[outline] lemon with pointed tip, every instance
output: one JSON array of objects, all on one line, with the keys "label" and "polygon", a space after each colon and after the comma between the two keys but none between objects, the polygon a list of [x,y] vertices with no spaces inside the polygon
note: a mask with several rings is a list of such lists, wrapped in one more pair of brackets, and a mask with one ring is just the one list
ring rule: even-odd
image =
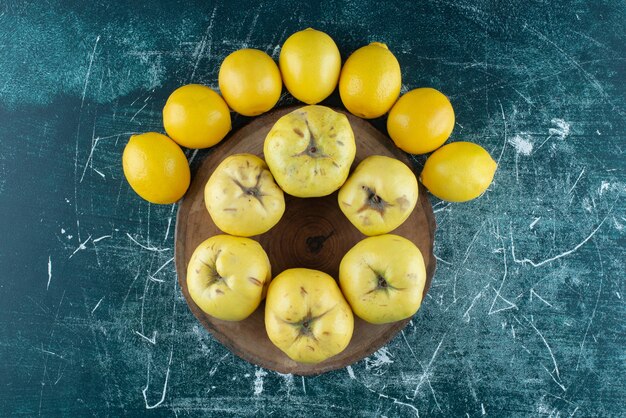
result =
[{"label": "lemon with pointed tip", "polygon": [[446,142],[454,128],[455,116],[453,108],[448,98],[436,89],[430,88],[417,88],[405,94],[395,103],[390,112],[387,121],[387,127],[389,135],[396,145],[404,151],[413,154],[422,154],[434,151]]},{"label": "lemon with pointed tip", "polygon": [[218,80],[221,93],[228,104],[233,110],[245,116],[254,116],[259,115],[271,109],[279,100],[282,88],[282,81],[279,68],[269,55],[262,51],[255,49],[242,49],[232,53],[224,59],[219,71]]},{"label": "lemon with pointed tip", "polygon": [[178,88],[170,95],[163,110],[163,123],[168,136],[179,144],[188,148],[200,149],[213,146],[221,141],[231,129],[231,120],[229,108],[220,95],[208,87],[196,84],[190,84]]},{"label": "lemon with pointed tip", "polygon": [[441,199],[452,202],[465,202],[478,197],[489,187],[495,174],[497,164],[486,150],[477,144],[466,142],[453,142],[442,147],[429,156],[421,174],[421,180],[424,185],[432,194]]},{"label": "lemon with pointed tip", "polygon": [[351,113],[362,118],[370,119],[382,116],[389,111],[399,96],[401,87],[401,73],[400,66],[395,56],[384,43],[374,42],[355,51],[346,61],[341,72],[339,83],[339,90],[342,102]]},{"label": "lemon with pointed tip", "polygon": [[161,204],[168,204],[175,203],[184,195],[190,184],[190,169],[186,158],[179,145],[165,135],[153,132],[131,136],[123,152],[122,161],[124,174],[131,187],[142,198],[152,203]]},{"label": "lemon with pointed tip", "polygon": [[279,58],[279,66],[286,88],[297,99],[308,104],[317,104],[329,96],[337,85],[341,67],[341,56],[336,44],[328,34],[309,28],[293,34],[286,40],[282,47]]}]

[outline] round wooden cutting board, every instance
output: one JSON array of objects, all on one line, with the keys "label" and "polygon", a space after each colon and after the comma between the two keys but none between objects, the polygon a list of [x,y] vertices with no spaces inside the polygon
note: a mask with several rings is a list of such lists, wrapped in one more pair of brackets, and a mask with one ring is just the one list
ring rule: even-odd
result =
[{"label": "round wooden cutting board", "polygon": [[[291,373],[299,375],[314,375],[347,366],[375,352],[404,328],[408,320],[382,325],[369,324],[355,316],[354,334],[348,347],[341,353],[318,364],[303,364],[293,361],[271,343],[266,333],[264,323],[264,303],[248,318],[239,322],[222,321],[207,315],[196,305],[189,295],[186,282],[187,266],[193,252],[198,245],[209,237],[222,233],[211,220],[204,203],[204,186],[218,164],[227,156],[239,153],[250,153],[263,157],[264,139],[275,122],[296,107],[279,109],[257,118],[228,138],[204,159],[179,207],[176,223],[175,260],[179,283],[190,309],[200,322],[223,344],[240,357],[256,365],[282,373]],[[252,238],[261,243],[270,258],[273,277],[288,268],[302,267],[320,270],[337,278],[341,258],[352,246],[365,237],[348,220],[339,209],[336,192],[327,197],[302,199],[285,194],[286,210],[280,222],[268,232]],[[432,209],[424,187],[420,184],[420,195],[416,208],[404,224],[391,232],[405,237],[415,243],[422,253],[426,264],[427,275],[424,296],[429,289],[436,263],[433,253],[433,244],[436,225]],[[393,145],[392,141],[365,121],[342,111],[348,117],[356,138],[357,150],[352,168],[369,155],[383,155],[397,158],[412,167],[408,158]]]}]

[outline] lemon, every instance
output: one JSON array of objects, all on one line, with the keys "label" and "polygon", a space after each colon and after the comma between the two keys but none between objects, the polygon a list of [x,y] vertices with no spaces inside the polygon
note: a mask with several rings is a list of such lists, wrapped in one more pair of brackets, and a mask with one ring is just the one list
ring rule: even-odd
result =
[{"label": "lemon", "polygon": [[221,92],[228,105],[235,111],[245,116],[255,116],[270,110],[279,100],[282,88],[281,76],[278,67],[271,57],[264,52],[256,49],[242,49],[232,53],[226,57],[220,68],[218,79]]},{"label": "lemon", "polygon": [[179,145],[166,136],[155,132],[131,136],[124,150],[122,160],[124,173],[130,185],[137,194],[151,203],[166,204],[174,203],[183,196],[190,184],[190,171],[187,160]]},{"label": "lemon", "polygon": [[379,117],[388,112],[399,96],[401,85],[401,73],[399,64],[395,56],[389,50],[385,44],[374,42],[357,50],[347,59],[341,72],[339,83],[339,90],[342,102],[352,114],[367,119]]},{"label": "lemon", "polygon": [[331,37],[323,32],[309,28],[302,31],[296,32],[287,39],[282,47],[279,59],[280,70],[286,87],[291,94],[297,99],[308,104],[317,104],[329,96],[337,85],[341,67],[341,57],[337,46]]},{"label": "lemon", "polygon": [[455,116],[453,108],[447,97],[435,89],[431,88],[417,88],[403,95],[392,108],[387,119],[387,127],[390,137],[399,148],[406,152],[414,154],[423,154],[433,151],[441,146],[449,137],[453,129],[455,121]]},{"label": "lemon", "polygon": [[477,144],[466,142],[453,142],[442,147],[429,156],[421,174],[421,181],[432,194],[441,199],[453,202],[462,202],[474,199],[483,193],[492,182],[497,166],[497,164],[486,150]]},{"label": "lemon", "polygon": [[168,135],[180,145],[190,148],[207,148],[219,143],[231,129],[231,121],[229,108],[221,96],[208,87],[195,84],[189,84],[176,89],[169,97],[163,110],[163,124]]}]

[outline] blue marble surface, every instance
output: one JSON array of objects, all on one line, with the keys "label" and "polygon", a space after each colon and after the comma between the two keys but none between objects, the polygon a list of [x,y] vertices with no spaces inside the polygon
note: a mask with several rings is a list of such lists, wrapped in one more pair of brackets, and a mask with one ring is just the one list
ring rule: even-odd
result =
[{"label": "blue marble surface", "polygon": [[[620,1],[497,2],[491,1],[356,2],[177,2],[3,2],[0,6],[0,384],[0,416],[113,416],[153,414],[168,416],[499,416],[626,416],[625,242],[626,52],[626,3]],[[344,60],[353,50],[372,41],[386,42],[402,64],[403,92],[422,86],[436,87],[450,97],[458,118],[451,140],[469,140],[483,145],[500,164],[493,184],[483,197],[465,204],[450,204],[431,198],[439,227],[434,250],[439,260],[431,291],[407,328],[379,352],[345,369],[315,377],[281,375],[243,362],[214,340],[192,316],[176,282],[173,259],[175,205],[153,206],[135,196],[121,170],[121,152],[131,132],[162,131],[161,110],[169,93],[183,83],[202,83],[217,89],[219,63],[232,51],[248,46],[264,50],[277,59],[281,44],[292,33],[310,26],[327,32],[336,40]],[[211,151],[186,151],[193,169]],[[250,120],[233,114],[235,130]],[[278,105],[296,103],[286,92]],[[323,104],[341,105],[337,93]],[[384,131],[384,118],[372,122]],[[425,159],[414,158],[418,170]]]}]

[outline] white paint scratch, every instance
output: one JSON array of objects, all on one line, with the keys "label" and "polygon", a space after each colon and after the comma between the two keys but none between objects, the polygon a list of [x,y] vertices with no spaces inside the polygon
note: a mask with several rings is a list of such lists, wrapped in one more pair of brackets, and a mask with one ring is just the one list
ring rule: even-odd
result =
[{"label": "white paint scratch", "polygon": [[534,103],[530,100],[530,98],[523,94],[519,91],[513,87],[511,87],[518,95],[524,99],[526,103],[533,107],[536,107]]},{"label": "white paint scratch", "polygon": [[165,379],[162,393],[161,397],[159,401],[153,405],[149,405],[147,398],[147,391],[149,386],[150,380],[150,365],[148,365],[148,370],[147,381],[146,385],[142,391],[143,397],[144,397],[145,405],[146,409],[153,409],[157,407],[163,403],[165,399],[170,372],[171,362],[172,364],[173,350],[173,346],[169,357],[168,365],[167,366]]},{"label": "white paint scratch", "polygon": [[417,358],[412,348],[408,342],[408,341],[404,332],[404,330],[402,330],[401,333],[402,336],[404,341],[407,346],[413,357],[417,360]]},{"label": "white paint scratch", "polygon": [[52,269],[51,256],[49,256],[48,263],[48,278],[46,290],[50,289],[49,288],[52,276]]},{"label": "white paint scratch", "polygon": [[549,263],[558,259],[569,255],[575,252],[580,248],[593,237],[603,224],[607,218],[606,216],[595,229],[581,242],[571,249],[561,253],[555,256],[539,262],[535,262],[527,258],[517,259],[515,253],[515,248],[513,239],[512,230],[510,232],[511,250],[513,261],[519,264],[529,264],[536,268]]},{"label": "white paint scratch", "polygon": [[[548,350],[554,366],[554,372],[558,380],[557,382],[561,388],[565,391],[565,389],[560,382],[561,381],[560,374],[556,359],[552,350],[550,346],[543,335],[536,327],[532,321],[527,321],[539,336]],[[548,373],[552,376],[551,372]]]},{"label": "white paint scratch", "polygon": [[[84,167],[79,183],[82,183],[83,180],[90,163],[92,160],[94,152],[96,147],[99,142],[100,138],[94,138],[92,141],[91,149],[88,157],[85,163]],[[95,130],[95,125],[94,128]]]},{"label": "white paint scratch", "polygon": [[433,210],[433,213],[436,213],[447,210],[451,210],[449,208],[451,205],[451,203],[449,203],[444,206],[440,208]]},{"label": "white paint scratch", "polygon": [[258,397],[263,391],[264,381],[263,377],[267,375],[267,373],[264,369],[260,368],[255,371],[255,379],[253,385],[253,394]]},{"label": "white paint scratch", "polygon": [[166,241],[168,237],[171,225],[172,219],[171,215],[168,219],[167,227],[166,232],[164,239],[164,241]]},{"label": "white paint scratch", "polygon": [[552,138],[556,136],[563,141],[570,133],[570,125],[562,119],[556,118],[552,118],[551,123],[556,126],[548,129],[549,136],[537,147],[535,148],[534,152],[538,151],[542,146]]},{"label": "white paint scratch", "polygon": [[533,150],[533,145],[528,139],[523,137],[519,135],[515,135],[515,136],[509,139],[508,142],[510,144],[514,147],[517,153],[522,155],[527,156],[531,155]]},{"label": "white paint scratch", "polygon": [[446,334],[444,334],[441,339],[432,356],[428,364],[424,369],[419,381],[415,389],[413,395],[414,399],[417,395],[421,386],[425,380],[429,380],[429,377],[433,363],[436,358],[439,351],[446,336]]},{"label": "white paint scratch", "polygon": [[169,259],[162,265],[153,273],[149,276],[156,276],[160,271],[174,260],[174,257],[173,257]]},{"label": "white paint scratch", "polygon": [[596,250],[600,264],[601,269],[600,274],[600,280],[597,294],[596,299],[593,310],[590,317],[588,324],[586,328],[584,336],[581,342],[579,354],[576,367],[576,370],[578,370],[581,358],[588,333],[590,327],[594,319],[602,290],[603,284],[604,272],[602,260],[600,252],[597,243],[594,242]]},{"label": "white paint scratch", "polygon": [[49,354],[54,356],[65,360],[66,359],[62,356],[54,352],[47,350],[46,351],[43,347],[43,342],[40,350],[44,353]]},{"label": "white paint scratch", "polygon": [[577,178],[573,185],[570,189],[568,193],[569,194],[571,194],[574,189],[578,183],[585,171],[585,170],[584,166],[581,172]]},{"label": "white paint scratch", "polygon": [[248,46],[252,38],[252,35],[254,31],[259,17],[261,13],[260,13],[262,6],[262,2],[254,14],[253,20],[249,28],[250,28],[248,32],[247,36],[243,44],[246,48]]},{"label": "white paint scratch", "polygon": [[415,406],[405,402],[403,402],[391,396],[385,394],[381,392],[378,392],[369,387],[370,386],[365,385],[365,388],[369,390],[371,392],[376,394],[380,397],[378,398],[383,398],[392,400],[394,404],[396,404],[409,407],[410,408],[415,412],[415,417],[419,418],[419,411]]},{"label": "white paint scratch", "polygon": [[351,366],[347,366],[346,369],[350,378],[354,380],[356,380],[356,377],[352,367]]},{"label": "white paint scratch", "polygon": [[371,370],[378,371],[378,374],[383,374],[382,370],[383,366],[388,365],[394,363],[392,359],[393,355],[389,351],[388,347],[383,347],[370,356],[365,359],[365,366],[366,370]]},{"label": "white paint scratch", "polygon": [[94,171],[104,179],[106,179],[106,178],[105,174],[95,168],[92,167],[93,171]]},{"label": "white paint scratch", "polygon": [[92,235],[89,235],[89,237],[77,247],[74,251],[69,257],[70,260],[78,251],[85,250],[87,242],[91,239]]},{"label": "white paint scratch", "polygon": [[132,122],[135,118],[137,116],[147,107],[148,103],[146,103],[131,117],[130,122]]},{"label": "white paint scratch", "polygon": [[149,251],[158,252],[170,251],[170,248],[159,248],[152,246],[147,246],[140,243],[128,233],[125,234],[130,238],[131,242],[132,241],[139,246]]},{"label": "white paint scratch", "polygon": [[[291,394],[292,389],[295,387],[294,382],[294,375],[290,373],[286,374],[275,372],[284,380],[286,391],[286,395],[288,398]],[[306,390],[304,387],[304,391],[306,394]]]},{"label": "white paint scratch", "polygon": [[465,321],[469,323],[471,319],[471,318],[469,315],[469,313],[473,307],[475,303],[482,295],[482,293],[485,288],[484,288],[477,294],[476,294],[467,310],[465,312],[462,317],[466,320]]},{"label": "white paint scratch", "polygon": [[[412,409],[415,413],[416,418],[419,418],[419,411],[415,406],[408,403],[402,402],[395,398],[391,398],[389,399],[393,399],[394,404],[396,404],[406,406]],[[383,394],[378,394],[381,395]]]},{"label": "white paint scratch", "polygon": [[482,415],[486,415],[486,411],[483,403],[481,403],[481,409]]},{"label": "white paint scratch", "polygon": [[583,68],[581,64],[575,59],[569,55],[554,42],[548,38],[543,34],[536,29],[533,28],[525,23],[524,28],[528,27],[534,33],[541,39],[545,42],[551,45],[566,59],[573,65],[581,71],[584,77],[589,83],[593,88],[597,90],[599,94],[611,104],[615,110],[623,116],[623,112],[612,103],[609,99],[610,98],[608,94],[605,90],[600,82],[589,72]]},{"label": "white paint scratch", "polygon": [[217,8],[218,7],[214,7],[211,16],[208,26],[203,38],[197,46],[194,54],[196,59],[195,60],[191,76],[190,77],[190,82],[192,82],[199,64],[200,59],[201,59],[205,49],[208,44],[208,56],[211,52],[212,42],[212,30],[215,20],[215,16]]},{"label": "white paint scratch", "polygon": [[536,297],[545,304],[553,308],[554,308],[553,305],[548,302],[535,292],[533,288],[531,288],[530,291],[530,300],[532,303],[533,295]]},{"label": "white paint scratch", "polygon": [[135,333],[145,340],[154,345],[156,344],[156,340],[157,332],[155,331],[154,330],[152,338],[149,338],[140,332],[139,331],[135,331]]},{"label": "white paint scratch", "polygon": [[194,160],[195,159],[197,155],[199,150],[197,149],[195,149],[192,153],[189,159],[188,164],[191,165]]},{"label": "white paint scratch", "polygon": [[435,392],[433,387],[432,386],[430,379],[427,379],[427,382],[436,405],[440,412],[442,412],[442,410],[439,403]]},{"label": "white paint scratch", "polygon": [[542,366],[556,384],[564,391],[566,391],[566,390],[565,386],[554,377],[553,373],[548,370],[543,364]]},{"label": "white paint scratch", "polygon": [[483,222],[474,235],[469,244],[465,252],[465,256],[463,261],[462,264],[465,264],[470,254],[471,249],[477,238],[480,233],[484,229],[485,221],[483,221]]},{"label": "white paint scratch", "polygon": [[[503,261],[504,269],[503,276],[499,288],[494,292],[496,292],[488,313],[489,316],[496,313],[514,308],[518,306],[501,296],[501,291],[502,289],[507,277],[508,271],[506,251],[504,244],[499,232],[499,227],[497,227],[497,234],[502,244]],[[496,310],[493,309],[498,299],[500,299],[506,303],[507,303],[507,306],[500,308]]]},{"label": "white paint scratch", "polygon": [[538,218],[534,218],[533,222],[529,225],[529,228],[532,230],[537,223],[541,218],[542,217],[536,217]]},{"label": "white paint scratch", "polygon": [[158,279],[152,276],[153,275],[148,275],[148,279],[154,282],[160,283],[164,283],[165,281],[161,279]]},{"label": "white paint scratch", "polygon": [[141,330],[142,334],[144,331],[144,315],[146,296],[148,291],[149,285],[149,277],[147,277],[144,283],[144,287],[143,294],[141,298],[140,320]]},{"label": "white paint scratch", "polygon": [[138,270],[128,289],[127,293],[123,301],[121,310],[123,311],[124,308],[129,295],[134,285],[134,284],[138,278],[140,273],[140,270]]},{"label": "white paint scratch", "polygon": [[89,79],[92,66],[94,59],[97,46],[100,39],[100,35],[98,35],[96,39],[92,53],[90,57],[90,61],[88,67],[85,79],[81,102],[81,110],[83,107],[85,98]]},{"label": "white paint scratch", "polygon": [[554,126],[553,128],[549,128],[548,132],[550,136],[555,136],[562,140],[569,136],[571,128],[569,123],[564,120],[560,118],[554,118],[550,121]]},{"label": "white paint scratch", "polygon": [[498,98],[499,105],[501,109],[503,121],[503,135],[504,135],[502,148],[499,156],[496,162],[498,167],[500,164],[500,162],[503,156],[508,141],[507,138],[507,127],[506,118],[505,118],[502,104]]},{"label": "white paint scratch", "polygon": [[451,266],[453,265],[452,263],[441,258],[434,254],[433,254],[437,261],[438,261]]},{"label": "white paint scratch", "polygon": [[171,207],[167,225],[166,232],[163,242],[165,242],[167,239],[168,238],[171,225],[173,216],[173,212],[176,206],[175,204],[172,204]]},{"label": "white paint scratch", "polygon": [[112,238],[112,235],[105,235],[103,236],[102,236],[93,240],[93,243],[96,243],[100,241],[108,238]]},{"label": "white paint scratch", "polygon": [[104,295],[97,303],[93,309],[92,309],[91,313],[93,314],[100,305],[103,300],[105,297]]},{"label": "white paint scratch", "polygon": [[608,190],[611,185],[610,182],[606,181],[602,181],[600,186],[598,190],[599,195],[601,196]]}]

